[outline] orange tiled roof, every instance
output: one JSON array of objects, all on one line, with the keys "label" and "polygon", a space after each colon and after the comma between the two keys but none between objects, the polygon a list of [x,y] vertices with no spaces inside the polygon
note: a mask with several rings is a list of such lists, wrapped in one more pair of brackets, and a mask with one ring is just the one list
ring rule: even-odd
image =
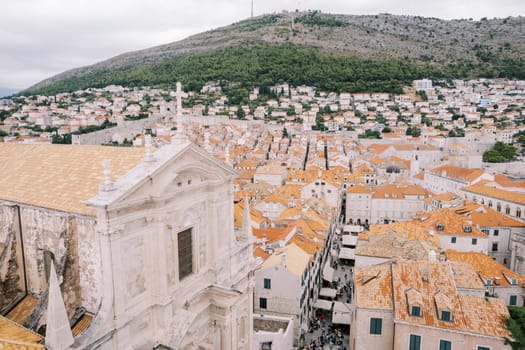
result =
[{"label": "orange tiled roof", "polygon": [[488,181],[481,181],[471,186],[465,187],[461,190],[472,193],[476,193],[482,195],[490,197],[520,204],[525,205],[525,193],[521,193],[496,187],[495,183]]},{"label": "orange tiled roof", "polygon": [[130,148],[84,145],[66,145],[44,144],[32,145],[0,143],[0,163],[4,168],[0,185],[0,199],[62,211],[91,216],[95,215],[95,210],[85,205],[85,201],[89,200],[99,192],[99,188],[103,181],[103,160],[111,160],[112,179],[117,179],[125,174],[142,161],[145,152],[143,148]]},{"label": "orange tiled roof", "polygon": [[38,343],[42,340],[42,336],[0,315],[0,349],[12,350],[39,349],[44,349],[44,347]]},{"label": "orange tiled roof", "polygon": [[391,145],[389,144],[372,144],[368,147],[368,151],[373,153],[376,154],[380,154],[387,150],[387,149],[391,147]]},{"label": "orange tiled roof", "polygon": [[320,240],[315,241],[315,240],[309,238],[304,235],[295,234],[290,242],[295,244],[307,253],[311,255],[315,254],[318,251],[323,248],[324,244],[324,241]]},{"label": "orange tiled roof", "polygon": [[[237,203],[234,206],[234,226],[238,227],[242,227],[243,218],[244,210],[244,200]],[[257,210],[250,206],[249,210],[250,214],[250,218],[252,222],[252,224],[255,223],[260,224],[266,220],[260,211]]]},{"label": "orange tiled roof", "polygon": [[263,201],[268,202],[275,202],[283,204],[285,206],[289,205],[288,204],[288,199],[278,194],[275,193],[263,199]]},{"label": "orange tiled roof", "polygon": [[443,165],[436,168],[430,170],[429,172],[440,175],[444,174],[444,176],[458,180],[467,182],[471,182],[477,179],[485,173],[482,169],[476,168],[464,168],[456,166],[450,165]]},{"label": "orange tiled roof", "polygon": [[292,197],[292,196],[297,199],[301,198],[301,190],[302,186],[298,184],[287,184],[285,185],[280,187],[276,189],[275,193],[280,195],[286,198]]},{"label": "orange tiled roof", "polygon": [[424,197],[428,197],[428,191],[420,186],[416,185],[406,185],[402,186],[391,184],[386,184],[377,186],[372,190],[373,192],[372,198],[377,198],[400,199],[404,199],[408,195],[419,195]]},{"label": "orange tiled roof", "polygon": [[407,240],[418,240],[426,242],[431,242],[433,247],[440,248],[440,242],[436,234],[431,235],[428,229],[419,224],[417,221],[402,221],[388,224],[374,224],[370,226],[369,230],[358,234],[360,240],[369,240],[372,236],[381,235],[388,233],[394,233],[396,236],[401,237]]},{"label": "orange tiled roof", "polygon": [[252,229],[254,237],[261,239],[266,235],[267,243],[271,243],[279,241],[284,241],[286,237],[290,234],[294,227],[281,227],[279,228],[269,227],[264,229],[260,229],[254,228]]},{"label": "orange tiled roof", "polygon": [[269,254],[259,246],[257,244],[254,248],[253,253],[254,257],[259,257],[265,260],[271,255]]},{"label": "orange tiled roof", "polygon": [[521,276],[499,263],[491,257],[483,253],[477,252],[459,252],[452,250],[447,250],[446,253],[447,259],[454,261],[463,262],[469,264],[482,278],[495,280],[495,278],[499,278],[500,284],[502,286],[510,286],[509,279],[517,278],[517,284],[520,285],[523,281]]},{"label": "orange tiled roof", "polygon": [[380,264],[366,267],[356,267],[354,271],[355,290],[356,300],[356,304],[358,308],[388,310],[393,310],[392,287],[392,281],[391,264]]},{"label": "orange tiled roof", "polygon": [[[437,263],[404,261],[391,264],[392,272],[393,293],[395,305],[395,319],[415,324],[460,331],[497,337],[510,337],[510,332],[506,329],[505,320],[509,315],[504,301],[500,299],[479,297],[472,295],[462,295],[457,292],[450,263],[435,262]],[[422,316],[411,316],[410,307],[406,293],[411,288],[421,295],[420,305]],[[440,315],[441,310],[451,311],[451,321],[442,321]]]},{"label": "orange tiled roof", "polygon": [[[434,211],[421,214],[415,217],[413,221],[422,228],[428,231],[434,231],[435,234],[462,235],[467,236],[482,237],[486,237],[484,233],[479,230],[469,219],[456,213],[453,209],[447,208],[441,208]],[[469,227],[471,232],[465,232],[464,227]],[[442,226],[443,230],[438,230],[438,225]]]},{"label": "orange tiled roof", "polygon": [[456,213],[467,216],[471,219],[473,223],[482,227],[500,226],[503,227],[525,227],[525,223],[519,221],[485,206],[475,203],[470,203],[462,207],[456,209]]},{"label": "orange tiled roof", "polygon": [[35,296],[31,295],[27,295],[5,316],[9,319],[19,324],[23,324],[28,318],[31,314],[37,305],[39,299]]},{"label": "orange tiled roof", "polygon": [[346,190],[347,193],[355,193],[370,194],[371,192],[371,190],[364,186],[356,185],[358,186],[348,187]]},{"label": "orange tiled roof", "polygon": [[525,181],[516,181],[503,174],[498,174],[494,175],[494,181],[500,185],[504,187],[512,187],[525,188]]}]

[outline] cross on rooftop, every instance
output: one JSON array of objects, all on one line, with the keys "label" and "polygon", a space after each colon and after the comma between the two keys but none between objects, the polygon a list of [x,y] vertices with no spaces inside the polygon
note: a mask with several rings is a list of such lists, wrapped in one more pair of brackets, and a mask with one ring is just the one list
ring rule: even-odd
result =
[{"label": "cross on rooftop", "polygon": [[177,130],[174,138],[172,138],[172,142],[178,143],[180,142],[184,142],[186,139],[183,128],[182,113],[182,97],[186,97],[189,95],[182,91],[181,83],[177,81],[176,86],[176,91],[174,95],[177,99],[176,108],[176,112]]},{"label": "cross on rooftop", "polygon": [[177,117],[181,117],[182,115],[182,100],[183,96],[185,99],[188,95],[188,94],[182,91],[181,83],[177,81],[176,86],[176,92],[174,96],[177,98],[176,109],[176,115]]}]

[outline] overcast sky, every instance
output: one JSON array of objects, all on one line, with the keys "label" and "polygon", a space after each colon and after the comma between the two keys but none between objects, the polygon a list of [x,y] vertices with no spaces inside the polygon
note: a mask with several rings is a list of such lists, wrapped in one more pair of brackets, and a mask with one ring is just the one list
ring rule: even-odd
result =
[{"label": "overcast sky", "polygon": [[[22,89],[50,76],[72,68],[92,64],[124,52],[146,48],[179,40],[196,33],[230,24],[249,17],[252,0],[35,0],[5,0],[0,7],[0,87]],[[317,9],[327,13],[354,14],[369,14],[386,13],[435,17],[447,19],[459,18],[503,17],[525,15],[525,0],[443,0],[437,1],[391,0],[254,0],[254,16],[285,10],[300,10]]]}]

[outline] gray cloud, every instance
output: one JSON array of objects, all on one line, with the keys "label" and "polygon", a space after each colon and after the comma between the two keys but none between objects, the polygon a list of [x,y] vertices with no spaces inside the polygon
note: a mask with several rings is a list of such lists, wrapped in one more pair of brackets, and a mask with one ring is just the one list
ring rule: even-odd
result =
[{"label": "gray cloud", "polygon": [[[92,64],[122,53],[180,40],[190,35],[245,19],[249,16],[251,0],[196,0],[183,3],[171,0],[16,0],[3,5],[0,14],[0,87],[24,88],[50,76],[75,67]],[[367,14],[386,13],[427,16],[443,18],[469,18],[518,16],[525,14],[525,2],[521,0],[501,0],[496,3],[490,0],[467,1],[447,0],[428,2],[409,0],[324,0],[254,0],[254,10],[256,15],[287,10],[319,9],[325,12],[351,14]]]}]

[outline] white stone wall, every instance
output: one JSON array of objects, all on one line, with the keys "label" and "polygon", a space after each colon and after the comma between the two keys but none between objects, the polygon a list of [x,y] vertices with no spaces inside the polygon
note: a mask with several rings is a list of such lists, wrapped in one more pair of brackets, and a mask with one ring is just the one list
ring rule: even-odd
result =
[{"label": "white stone wall", "polygon": [[372,208],[371,199],[371,194],[351,193],[347,193],[346,204],[346,220],[348,224],[352,218],[353,225],[360,221],[363,225],[367,219],[370,224],[371,212],[371,206]]},{"label": "white stone wall", "polygon": [[493,287],[488,287],[492,293],[496,295],[498,299],[504,300],[507,305],[510,305],[510,296],[514,295],[517,296],[517,302],[515,306],[524,306],[524,292],[523,287],[518,285],[504,286],[498,286],[493,284]]},{"label": "white stone wall", "polygon": [[[354,319],[351,323],[350,338],[350,350],[392,350],[393,346],[394,332],[394,323],[392,311],[367,309],[357,308],[354,314]],[[382,318],[382,334],[378,335],[370,334],[370,318]]]},{"label": "white stone wall", "polygon": [[280,186],[284,185],[285,182],[287,177],[287,174],[288,173],[284,172],[280,174],[255,173],[253,177],[255,183],[265,182],[273,186]]},{"label": "white stone wall", "polygon": [[[492,257],[496,259],[499,263],[507,267],[510,267],[511,259],[511,238],[513,231],[525,233],[525,228],[498,227],[500,226],[491,226],[489,227],[480,227],[480,229],[484,231],[488,231],[488,254]],[[497,251],[493,251],[493,245],[495,242],[497,245]],[[498,236],[495,235],[495,230],[499,231],[498,232]]]},{"label": "white stone wall", "polygon": [[[437,232],[434,233],[439,235],[438,236],[442,250],[446,250],[450,249],[455,250],[461,252],[481,252],[487,254],[488,250],[488,241],[487,237],[482,237],[470,236],[459,234],[456,235],[447,233],[448,234],[440,234]],[[456,237],[456,243],[452,243],[452,237]],[[471,243],[473,239],[476,239],[476,244]]]},{"label": "white stone wall", "polygon": [[358,255],[356,253],[355,260],[355,266],[357,267],[370,266],[375,265],[386,262],[390,260],[389,258],[375,257],[370,256]]},{"label": "white stone wall", "polygon": [[281,203],[277,202],[260,201],[260,202],[255,205],[254,208],[262,212],[264,216],[269,218],[273,220],[277,219],[279,216],[287,207]]},{"label": "white stone wall", "polygon": [[[502,213],[506,213],[506,207],[508,206],[510,210],[509,216],[521,222],[525,222],[525,203],[518,203],[496,198],[481,194],[477,193],[470,192],[465,190],[461,190],[459,194],[467,200],[486,205],[497,211],[498,202],[500,204]],[[517,215],[517,209],[521,210],[521,215],[519,218]]]},{"label": "white stone wall", "polygon": [[337,207],[339,203],[339,190],[334,186],[322,180],[317,180],[304,186],[301,190],[301,199],[307,200],[311,198],[315,198],[322,199],[328,203],[331,207]]},{"label": "white stone wall", "polygon": [[[188,349],[197,346],[225,349],[252,348],[252,299],[251,273],[253,257],[249,253],[251,247],[248,241],[240,241],[234,236],[233,221],[233,195],[231,174],[215,164],[215,161],[189,149],[186,153],[178,154],[174,159],[173,154],[165,153],[166,159],[158,171],[136,168],[118,183],[114,192],[103,192],[89,202],[97,211],[97,230],[100,234],[103,292],[102,303],[90,330],[77,340],[76,348],[91,348],[95,343],[113,349],[151,348],[160,343],[173,348]],[[186,276],[179,276],[178,234],[191,228],[192,272]],[[132,189],[120,196],[118,187],[126,187],[127,181],[133,184]],[[161,159],[163,154],[155,155]]]},{"label": "white stone wall", "polygon": [[391,349],[396,350],[408,350],[410,334],[421,335],[421,349],[439,349],[440,339],[452,341],[452,349],[477,349],[478,346],[484,346],[494,350],[511,350],[510,346],[504,344],[504,340],[499,338],[476,335],[459,332],[455,332],[448,329],[442,329],[431,327],[423,327],[413,324],[396,323],[396,327],[394,343]]},{"label": "white stone wall", "polygon": [[294,328],[293,319],[289,319],[272,316],[266,316],[265,314],[264,318],[272,320],[274,319],[278,320],[282,320],[288,322],[288,326],[285,330],[281,329],[277,332],[258,331],[254,332],[253,341],[253,350],[260,350],[263,343],[271,342],[271,350],[288,350],[293,348],[294,333],[293,330]]},{"label": "white stone wall", "polygon": [[79,216],[42,208],[21,206],[20,209],[22,236],[24,248],[28,286],[30,293],[41,294],[47,287],[44,262],[44,251],[49,251],[54,255],[57,271],[65,283],[62,287],[64,300],[70,316],[76,307],[84,306],[88,311],[96,312],[101,297],[100,270],[100,259],[97,234],[95,230],[95,222],[94,218]]},{"label": "white stone wall", "polygon": [[[305,281],[305,285],[301,287],[301,278],[288,271],[282,265],[268,268],[263,270],[259,270],[255,272],[254,309],[254,313],[273,315],[293,318],[294,325],[294,339],[298,339],[299,335],[299,323],[302,311],[300,301],[301,296],[307,285],[307,281]],[[260,298],[267,298],[267,309],[260,308],[259,302]],[[271,289],[264,289],[264,279],[267,278],[271,280]]]},{"label": "white stone wall", "polygon": [[385,223],[385,219],[389,221],[404,221],[412,219],[418,212],[424,210],[424,200],[422,196],[421,199],[387,199],[380,198],[376,199],[372,199],[371,206],[371,223]]}]

